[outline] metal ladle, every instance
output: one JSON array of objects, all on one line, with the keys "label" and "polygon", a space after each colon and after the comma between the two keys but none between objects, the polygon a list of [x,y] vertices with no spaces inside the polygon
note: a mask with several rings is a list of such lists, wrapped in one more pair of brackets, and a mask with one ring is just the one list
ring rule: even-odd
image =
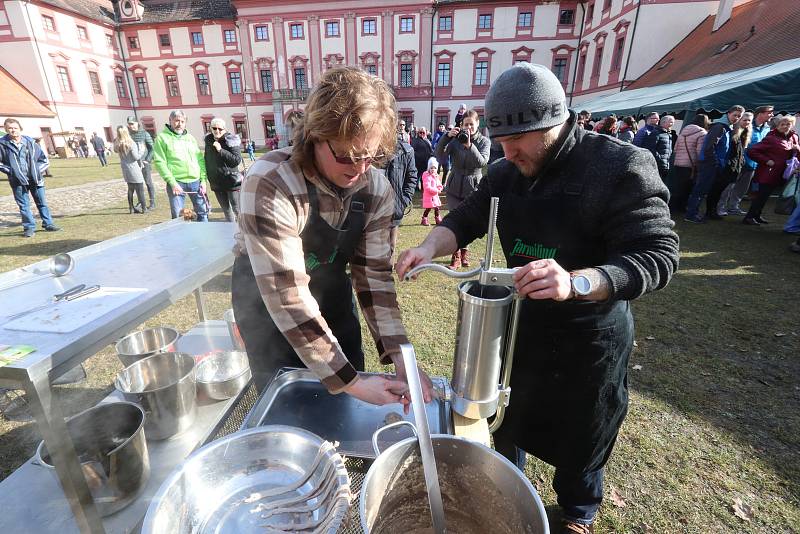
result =
[{"label": "metal ladle", "polygon": [[57,278],[69,274],[75,268],[75,260],[69,253],[59,253],[49,259],[48,266],[48,272],[44,273],[39,272],[35,276],[0,287],[0,291],[20,286],[39,279],[52,276]]}]

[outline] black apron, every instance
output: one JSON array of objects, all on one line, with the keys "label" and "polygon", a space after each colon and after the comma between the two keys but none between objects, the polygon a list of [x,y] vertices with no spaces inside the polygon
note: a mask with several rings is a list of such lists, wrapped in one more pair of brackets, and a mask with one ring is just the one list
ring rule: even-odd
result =
[{"label": "black apron", "polygon": [[[309,197],[310,215],[301,235],[307,272],[310,276],[309,289],[319,306],[321,313],[351,364],[359,371],[364,371],[364,356],[361,344],[361,330],[357,315],[350,277],[346,268],[363,233],[365,222],[365,195],[356,193],[350,203],[349,211],[341,230],[334,228],[320,216],[317,189],[312,183],[306,181]],[[281,367],[305,367],[266,309],[253,272],[249,257],[245,255],[235,259],[232,277],[232,300],[235,317],[244,342],[257,388],[260,392]]]},{"label": "black apron", "polygon": [[[620,426],[627,412],[627,364],[633,341],[633,322],[628,301],[605,303],[524,299],[522,303],[511,380],[511,398],[505,421],[495,438],[512,440],[520,448],[553,465],[578,472],[590,471],[602,467],[608,459]],[[549,193],[529,189],[526,180],[518,179],[500,197],[497,225],[498,232],[509,267],[518,267],[540,258],[553,258],[567,271],[603,264],[606,253],[602,240],[592,236],[591,229],[581,228],[579,215],[582,183],[571,183],[564,174],[545,178],[562,180],[563,185]]]}]

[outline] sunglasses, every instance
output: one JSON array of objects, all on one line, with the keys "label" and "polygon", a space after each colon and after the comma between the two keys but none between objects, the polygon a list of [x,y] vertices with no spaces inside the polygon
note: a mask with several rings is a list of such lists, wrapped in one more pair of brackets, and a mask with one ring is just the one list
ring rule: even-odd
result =
[{"label": "sunglasses", "polygon": [[363,162],[368,165],[372,163],[372,162],[381,161],[386,157],[382,154],[371,156],[354,157],[348,156],[338,156],[329,141],[325,141],[334,158],[337,163],[345,165],[357,165]]},{"label": "sunglasses", "polygon": [[211,130],[218,131],[224,131],[225,129],[226,128],[218,127],[210,127]]}]

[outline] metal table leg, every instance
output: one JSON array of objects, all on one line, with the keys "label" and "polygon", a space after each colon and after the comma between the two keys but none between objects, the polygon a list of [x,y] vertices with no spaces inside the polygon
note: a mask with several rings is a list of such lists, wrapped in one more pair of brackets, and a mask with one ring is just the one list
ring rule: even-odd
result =
[{"label": "metal table leg", "polygon": [[72,441],[68,433],[63,415],[57,403],[53,403],[48,379],[46,375],[42,380],[23,383],[30,400],[30,405],[60,481],[62,488],[71,508],[77,525],[82,533],[104,534],[105,530],[90,493]]},{"label": "metal table leg", "polygon": [[206,314],[204,296],[202,286],[194,290],[194,292],[199,319],[200,323],[206,320]]}]

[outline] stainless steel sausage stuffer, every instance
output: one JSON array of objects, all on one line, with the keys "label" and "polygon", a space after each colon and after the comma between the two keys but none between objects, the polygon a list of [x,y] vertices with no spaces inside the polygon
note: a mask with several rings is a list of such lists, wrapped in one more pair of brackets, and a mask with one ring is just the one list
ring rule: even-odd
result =
[{"label": "stainless steel sausage stuffer", "polygon": [[502,423],[505,409],[510,401],[510,380],[520,307],[520,298],[514,287],[513,275],[517,268],[493,268],[492,261],[496,221],[499,198],[492,196],[487,231],[486,252],[480,266],[470,271],[462,272],[452,271],[442,265],[430,263],[417,266],[405,275],[406,280],[425,270],[434,270],[452,278],[467,279],[458,286],[459,305],[456,330],[456,339],[451,386],[453,393],[453,409],[466,418],[479,419],[495,416],[489,426],[490,432],[495,432]]}]

